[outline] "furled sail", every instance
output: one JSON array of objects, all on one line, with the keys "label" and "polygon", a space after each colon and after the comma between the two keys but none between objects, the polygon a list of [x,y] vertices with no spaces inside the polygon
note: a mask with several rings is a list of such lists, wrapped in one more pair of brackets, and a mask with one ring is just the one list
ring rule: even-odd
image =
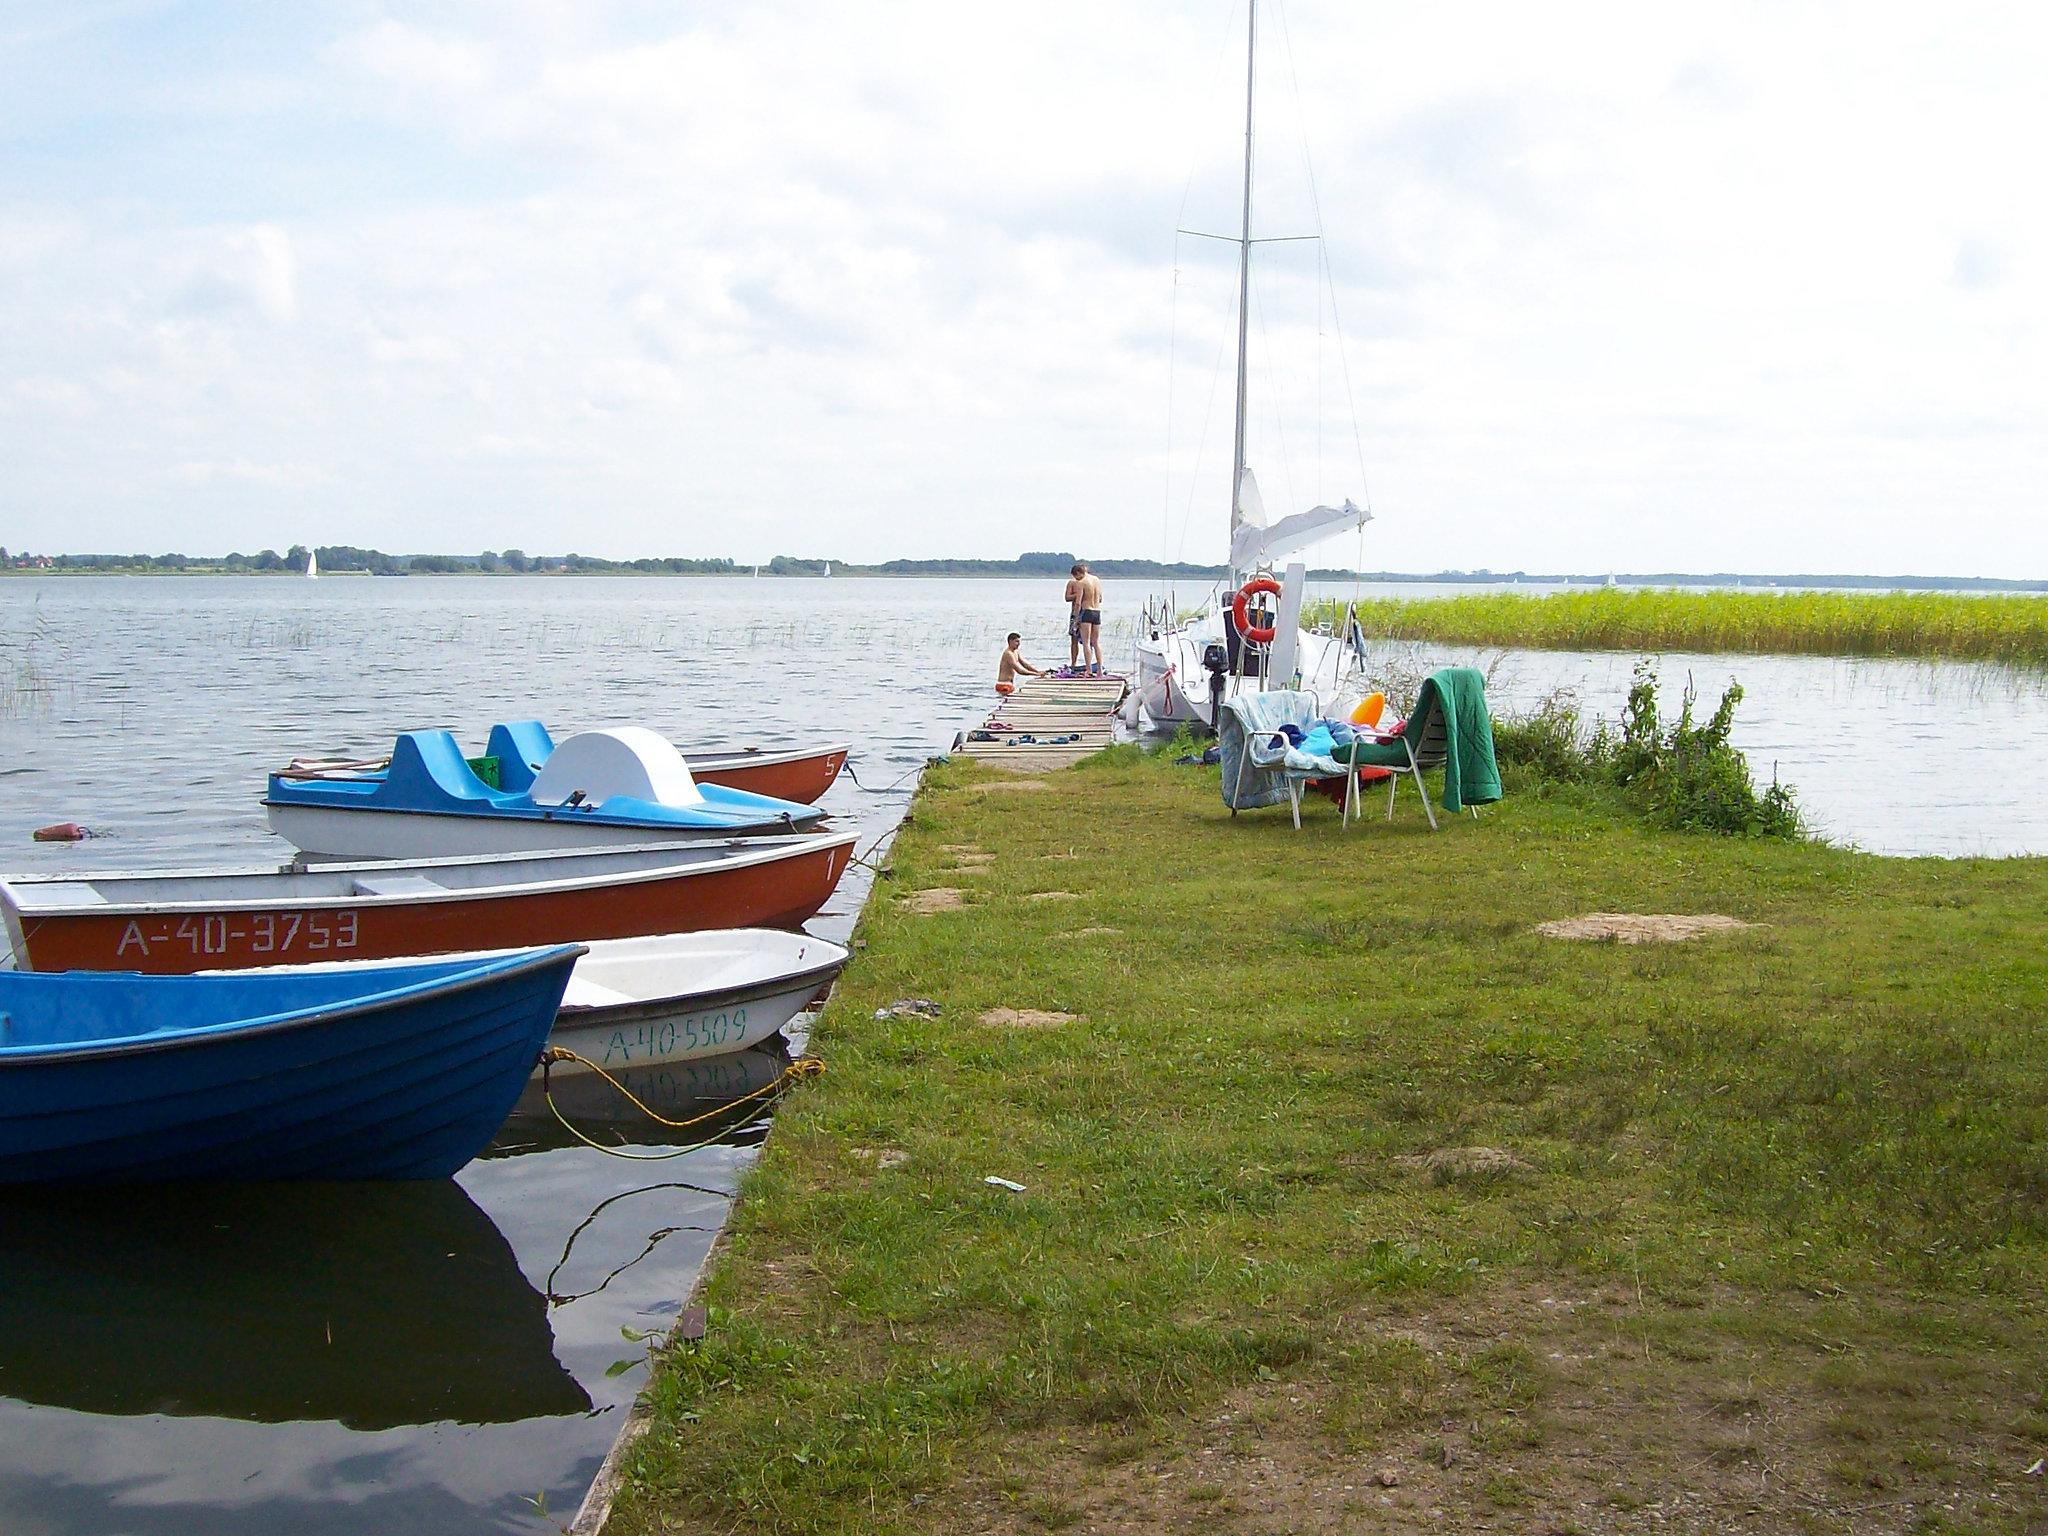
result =
[{"label": "furled sail", "polygon": [[1244,528],[1264,529],[1266,525],[1266,514],[1253,471],[1248,465],[1242,472],[1238,487],[1232,524],[1233,542]]},{"label": "furled sail", "polygon": [[1234,570],[1247,570],[1274,562],[1321,541],[1364,525],[1374,514],[1346,499],[1341,507],[1322,505],[1283,518],[1268,528],[1247,522],[1238,528],[1232,540],[1231,563]]}]

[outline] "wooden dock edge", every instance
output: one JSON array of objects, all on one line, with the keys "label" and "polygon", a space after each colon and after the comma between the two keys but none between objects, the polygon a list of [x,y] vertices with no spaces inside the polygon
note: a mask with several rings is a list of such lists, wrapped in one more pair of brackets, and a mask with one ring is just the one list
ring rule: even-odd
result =
[{"label": "wooden dock edge", "polygon": [[[1022,774],[1045,773],[1070,766],[1114,744],[1114,716],[1130,693],[1127,679],[1115,679],[1123,685],[1115,693],[1103,686],[1106,679],[1033,679],[1028,679],[1009,700],[1001,702],[983,722],[960,733],[952,750],[1001,771]],[[971,735],[999,719],[1015,728],[1011,735],[1076,736],[1073,742],[1038,741],[1013,745],[1007,738],[977,741]]]},{"label": "wooden dock edge", "polygon": [[[621,1485],[625,1457],[648,1429],[654,1416],[647,1400],[654,1367],[651,1361],[649,1385],[635,1395],[626,1418],[598,1470],[572,1521],[564,1528],[568,1536],[599,1536],[608,1520]],[[712,1240],[678,1314],[678,1319],[693,1305],[706,1284],[726,1244],[732,1213],[731,1207]]]}]

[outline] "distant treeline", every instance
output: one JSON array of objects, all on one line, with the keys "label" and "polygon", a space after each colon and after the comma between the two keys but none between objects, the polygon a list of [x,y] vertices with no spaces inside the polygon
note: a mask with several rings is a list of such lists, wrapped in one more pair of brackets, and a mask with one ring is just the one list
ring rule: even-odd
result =
[{"label": "distant treeline", "polygon": [[[580,554],[530,555],[518,549],[467,554],[394,554],[350,546],[318,546],[312,550],[322,574],[351,572],[393,576],[429,573],[545,574],[632,573],[645,574],[819,576],[1019,577],[1064,579],[1078,557],[1069,551],[1028,551],[1014,559],[897,559],[875,564],[779,555],[757,567],[724,558],[658,557],[618,560]],[[1307,573],[1313,580],[1375,583],[1485,585],[1620,585],[1626,587],[1802,588],[1913,591],[2048,591],[2048,581],[1971,577],[1651,572],[1647,573],[1533,573],[1524,571],[1448,570],[1426,573],[1315,568]],[[0,548],[0,568],[88,572],[302,572],[307,568],[308,547],[295,544],[282,554],[270,549],[215,557],[180,554],[28,554]],[[1214,580],[1225,576],[1224,566],[1135,559],[1089,559],[1090,569],[1104,578]]]},{"label": "distant treeline", "polygon": [[[322,574],[359,573],[394,576],[440,573],[558,573],[735,574],[739,569],[732,560],[676,557],[651,557],[620,561],[579,554],[531,556],[520,550],[486,551],[474,555],[398,554],[350,546],[316,546],[311,551]],[[302,573],[308,568],[308,547],[295,544],[282,554],[268,548],[250,555],[237,551],[221,556],[191,556],[176,552],[160,554],[12,554],[0,546],[0,568],[101,572],[271,572]]]}]

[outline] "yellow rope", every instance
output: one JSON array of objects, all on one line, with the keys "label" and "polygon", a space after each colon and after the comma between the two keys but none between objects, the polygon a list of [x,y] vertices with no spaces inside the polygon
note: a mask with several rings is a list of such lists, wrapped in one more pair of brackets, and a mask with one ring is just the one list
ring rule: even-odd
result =
[{"label": "yellow rope", "polygon": [[823,1074],[824,1064],[814,1057],[802,1057],[790,1063],[775,1080],[763,1087],[720,1104],[705,1112],[683,1120],[671,1119],[654,1110],[599,1064],[565,1047],[551,1046],[542,1055],[544,1097],[555,1120],[579,1141],[595,1149],[626,1160],[645,1161],[669,1160],[714,1144],[716,1138],[658,1153],[633,1153],[596,1141],[568,1121],[553,1099],[549,1069],[556,1062],[574,1062],[596,1073],[651,1119],[670,1129],[683,1129],[722,1116],[736,1106],[775,1095],[797,1082]]}]

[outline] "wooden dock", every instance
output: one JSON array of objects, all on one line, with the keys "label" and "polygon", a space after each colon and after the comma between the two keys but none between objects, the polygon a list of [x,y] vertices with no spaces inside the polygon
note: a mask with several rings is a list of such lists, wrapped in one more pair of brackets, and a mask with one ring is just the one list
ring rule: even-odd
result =
[{"label": "wooden dock", "polygon": [[983,723],[963,734],[955,749],[992,765],[1018,772],[1043,772],[1065,767],[1111,744],[1114,712],[1129,691],[1126,679],[1113,676],[1068,678],[1041,676],[1022,679],[1016,694],[1001,702]]}]

